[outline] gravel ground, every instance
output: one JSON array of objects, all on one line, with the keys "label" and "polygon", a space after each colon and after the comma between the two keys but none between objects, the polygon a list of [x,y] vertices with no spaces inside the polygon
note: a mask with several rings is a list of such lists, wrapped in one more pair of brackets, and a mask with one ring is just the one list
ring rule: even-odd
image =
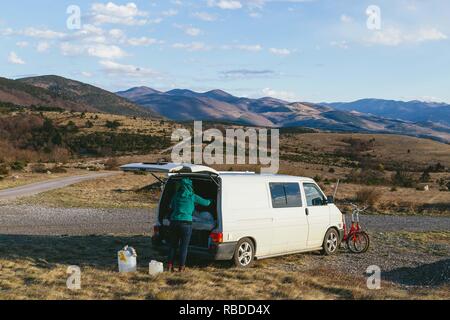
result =
[{"label": "gravel ground", "polygon": [[[81,235],[104,234],[140,234],[149,232],[155,221],[155,214],[153,209],[107,209],[53,208],[23,205],[0,205],[0,234],[33,235]],[[387,232],[392,231],[450,231],[450,217],[385,216],[361,216],[361,223],[371,231]]]},{"label": "gravel ground", "polygon": [[[287,271],[299,271],[307,269],[324,268],[330,267],[343,272],[361,276],[365,275],[368,266],[375,265],[381,267],[383,279],[405,286],[431,286],[449,284],[450,274],[450,243],[422,243],[408,239],[397,232],[413,232],[450,231],[450,218],[446,217],[386,216],[362,216],[361,220],[371,236],[371,248],[367,253],[359,255],[352,254],[343,249],[339,255],[327,257],[315,253],[303,254],[265,260],[260,262],[276,268],[281,268]],[[30,206],[2,205],[0,209],[0,235],[42,235],[46,236],[65,235],[75,236],[82,235],[127,234],[134,235],[148,233],[151,229],[155,220],[154,211],[149,209],[77,209],[49,208]]]},{"label": "gravel ground", "polygon": [[150,232],[154,223],[154,215],[150,209],[101,209],[61,208],[48,208],[24,205],[20,206],[8,205],[0,206],[0,234],[9,235],[80,235],[107,234],[140,234]]},{"label": "gravel ground", "polygon": [[405,287],[430,287],[450,284],[450,243],[435,243],[431,241],[424,242],[408,239],[402,232],[450,232],[450,218],[403,216],[362,216],[361,220],[368,231],[371,239],[370,249],[365,254],[352,254],[343,247],[338,255],[330,256],[323,256],[318,253],[312,253],[297,255],[273,262],[275,266],[291,271],[297,271],[331,267],[336,270],[354,275],[367,277],[366,271],[369,266],[378,266],[381,270],[381,275],[383,280],[395,283]]}]

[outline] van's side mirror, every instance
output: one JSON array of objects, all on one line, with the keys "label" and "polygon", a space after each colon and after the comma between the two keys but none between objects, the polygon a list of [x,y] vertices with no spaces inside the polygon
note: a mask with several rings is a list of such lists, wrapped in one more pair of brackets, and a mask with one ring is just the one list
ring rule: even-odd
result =
[{"label": "van's side mirror", "polygon": [[328,204],[334,204],[335,200],[333,196],[328,196],[327,199]]}]

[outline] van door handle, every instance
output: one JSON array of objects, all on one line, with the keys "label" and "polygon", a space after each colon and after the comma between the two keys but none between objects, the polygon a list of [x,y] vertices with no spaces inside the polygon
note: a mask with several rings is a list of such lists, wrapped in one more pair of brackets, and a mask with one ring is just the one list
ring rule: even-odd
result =
[{"label": "van door handle", "polygon": [[307,207],[305,210],[306,215],[309,216],[309,210]]}]

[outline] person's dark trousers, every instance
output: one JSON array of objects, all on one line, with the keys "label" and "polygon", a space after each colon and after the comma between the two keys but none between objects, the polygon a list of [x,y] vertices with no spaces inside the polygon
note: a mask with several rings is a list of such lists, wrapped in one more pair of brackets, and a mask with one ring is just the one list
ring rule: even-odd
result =
[{"label": "person's dark trousers", "polygon": [[177,249],[179,248],[180,252],[180,266],[185,266],[187,257],[188,249],[191,240],[192,232],[192,222],[178,221],[172,221],[170,227],[170,244],[168,258],[169,263],[173,264]]}]

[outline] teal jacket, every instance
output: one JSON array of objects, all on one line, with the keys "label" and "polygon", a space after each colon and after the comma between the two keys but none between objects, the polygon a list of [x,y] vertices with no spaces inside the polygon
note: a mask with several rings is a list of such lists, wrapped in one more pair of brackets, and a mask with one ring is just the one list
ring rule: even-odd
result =
[{"label": "teal jacket", "polygon": [[185,221],[192,222],[192,217],[195,209],[195,205],[198,204],[206,207],[211,205],[211,201],[204,199],[193,192],[192,180],[185,178],[181,180],[179,188],[171,202],[171,207],[172,211],[171,218],[172,221]]}]

